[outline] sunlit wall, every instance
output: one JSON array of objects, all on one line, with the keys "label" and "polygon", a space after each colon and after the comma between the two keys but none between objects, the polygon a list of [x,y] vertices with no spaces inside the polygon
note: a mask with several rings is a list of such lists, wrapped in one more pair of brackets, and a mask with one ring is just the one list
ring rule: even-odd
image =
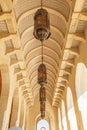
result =
[{"label": "sunlit wall", "polygon": [[[75,82],[75,87],[78,100],[78,103],[79,109],[81,113],[83,124],[84,130],[87,130],[87,70],[86,66],[82,63],[78,63],[80,64],[77,64],[76,71],[75,77],[76,75]],[[70,124],[70,130],[78,130],[77,126],[76,117],[74,109],[72,94],[70,89],[68,86],[67,91],[67,98],[66,96],[67,100],[67,103],[68,117]],[[61,128],[61,123],[63,124],[64,128],[64,130],[68,130],[67,128],[66,121],[66,117],[64,113],[64,108],[65,110],[64,106],[64,104],[62,101],[62,109],[63,113],[62,117],[63,115],[62,123],[60,119],[59,123],[60,121],[59,130],[63,130]],[[59,120],[60,118],[60,113],[58,110],[59,116]]]}]

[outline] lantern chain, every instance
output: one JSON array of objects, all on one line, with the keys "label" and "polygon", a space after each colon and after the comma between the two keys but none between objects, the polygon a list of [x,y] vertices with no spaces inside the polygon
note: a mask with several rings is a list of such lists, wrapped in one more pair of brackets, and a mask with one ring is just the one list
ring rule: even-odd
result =
[{"label": "lantern chain", "polygon": [[42,45],[42,65],[43,63],[43,41],[41,41]]},{"label": "lantern chain", "polygon": [[41,7],[42,9],[43,0],[41,0]]}]

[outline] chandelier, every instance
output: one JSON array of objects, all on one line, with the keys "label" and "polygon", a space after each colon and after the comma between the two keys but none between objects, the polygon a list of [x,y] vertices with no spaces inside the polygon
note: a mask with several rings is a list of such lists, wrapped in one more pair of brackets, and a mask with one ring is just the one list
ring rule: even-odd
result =
[{"label": "chandelier", "polygon": [[45,64],[43,62],[43,41],[48,39],[50,36],[51,35],[50,30],[50,24],[48,12],[44,9],[42,7],[42,0],[41,1],[41,8],[37,10],[34,16],[34,30],[33,34],[35,38],[41,41],[42,49],[42,63],[39,65],[38,70],[38,82],[40,85],[39,95],[40,97],[40,104],[41,118],[45,118],[45,109],[46,93],[45,86],[44,86],[47,82],[47,73]]}]

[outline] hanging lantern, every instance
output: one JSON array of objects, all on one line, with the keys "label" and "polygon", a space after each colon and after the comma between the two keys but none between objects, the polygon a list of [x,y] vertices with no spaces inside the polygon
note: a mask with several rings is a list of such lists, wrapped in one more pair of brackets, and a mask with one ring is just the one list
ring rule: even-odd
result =
[{"label": "hanging lantern", "polygon": [[46,67],[43,63],[41,64],[40,65],[38,69],[38,83],[41,85],[47,83],[47,76],[46,71]]},{"label": "hanging lantern", "polygon": [[48,83],[47,82],[47,76],[46,67],[43,63],[43,41],[49,38],[51,34],[50,31],[50,22],[48,12],[44,9],[42,7],[43,3],[42,0],[41,1],[41,8],[37,10],[34,16],[34,30],[33,34],[35,38],[41,41],[42,45],[42,64],[39,65],[38,70],[38,82],[40,85],[41,86],[40,91],[40,104],[41,118],[44,118],[45,116],[45,106],[46,96],[44,84]]},{"label": "hanging lantern", "polygon": [[40,111],[45,111],[45,102],[40,102]]},{"label": "hanging lantern", "polygon": [[45,116],[45,103],[41,102],[40,103],[40,108],[41,114],[41,118],[44,118]]},{"label": "hanging lantern", "polygon": [[44,118],[45,116],[45,103],[44,102],[40,102],[40,108],[41,114],[41,118]]},{"label": "hanging lantern", "polygon": [[41,86],[40,91],[40,102],[45,102],[46,100],[46,98],[45,87]]},{"label": "hanging lantern", "polygon": [[42,119],[45,118],[45,111],[41,111],[41,117]]},{"label": "hanging lantern", "polygon": [[51,34],[50,31],[50,25],[48,13],[45,9],[41,8],[40,10],[39,8],[35,14],[34,19],[34,33],[33,33],[36,39],[41,40],[39,41],[43,41],[47,39],[48,39]]}]

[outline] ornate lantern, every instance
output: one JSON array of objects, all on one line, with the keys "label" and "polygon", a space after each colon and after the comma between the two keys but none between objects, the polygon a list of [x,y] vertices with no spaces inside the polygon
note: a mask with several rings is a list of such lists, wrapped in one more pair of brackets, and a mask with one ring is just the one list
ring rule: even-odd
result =
[{"label": "ornate lantern", "polygon": [[45,103],[46,99],[45,88],[44,86],[41,86],[40,91],[40,108],[41,114],[41,118],[44,118],[45,116]]},{"label": "ornate lantern", "polygon": [[45,103],[44,102],[40,102],[40,108],[41,114],[41,118],[44,118],[45,116]]},{"label": "ornate lantern", "polygon": [[47,76],[46,71],[46,67],[43,63],[41,64],[40,65],[38,69],[38,83],[41,85],[47,83]]},{"label": "ornate lantern", "polygon": [[45,102],[46,100],[46,98],[45,87],[42,87],[41,85],[40,92],[40,102]]},{"label": "ornate lantern", "polygon": [[41,111],[41,117],[42,119],[45,118],[45,111]]},{"label": "ornate lantern", "polygon": [[41,41],[42,45],[42,64],[39,65],[38,70],[38,83],[39,83],[41,87],[40,88],[40,104],[41,118],[44,118],[45,116],[45,105],[46,97],[44,84],[48,83],[47,82],[47,76],[46,67],[43,63],[43,41],[49,38],[51,34],[50,31],[50,24],[48,12],[44,9],[42,7],[42,0],[41,1],[41,8],[37,10],[34,16],[34,30],[33,34],[35,38]]},{"label": "ornate lantern", "polygon": [[50,25],[48,13],[45,9],[41,8],[40,10],[39,8],[35,14],[34,19],[34,33],[33,33],[36,39],[41,40],[39,41],[43,41],[47,39],[48,39],[51,34],[50,31]]}]

